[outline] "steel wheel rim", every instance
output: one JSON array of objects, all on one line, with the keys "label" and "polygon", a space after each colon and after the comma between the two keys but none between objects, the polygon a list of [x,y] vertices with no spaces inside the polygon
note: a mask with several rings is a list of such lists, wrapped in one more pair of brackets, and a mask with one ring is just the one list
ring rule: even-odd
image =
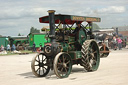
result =
[{"label": "steel wheel rim", "polygon": [[56,75],[60,78],[64,78],[68,77],[71,72],[72,68],[72,64],[71,59],[69,55],[65,53],[59,53],[56,57],[54,63],[54,71]]},{"label": "steel wheel rim", "polygon": [[49,60],[47,58],[44,54],[40,53],[35,56],[37,57],[34,57],[31,64],[31,68],[34,75],[38,77],[42,77],[46,76],[49,72],[50,70],[50,66],[49,68],[47,61]]},{"label": "steel wheel rim", "polygon": [[98,69],[100,61],[99,49],[98,45],[95,40],[91,39],[93,40],[87,40],[83,43],[81,51],[82,53],[81,65],[89,72],[92,71],[96,71]]},{"label": "steel wheel rim", "polygon": [[[109,52],[107,53],[100,53],[100,56],[101,58],[106,57],[109,55]],[[101,46],[100,51],[103,51],[105,49],[102,47]],[[106,51],[110,51],[109,50],[108,47],[105,47]]]},{"label": "steel wheel rim", "polygon": [[98,47],[96,43],[92,41],[89,46],[88,53],[87,57],[88,55],[88,59],[91,70],[96,70],[98,68],[99,64],[99,57],[98,59],[99,55],[99,52]]}]

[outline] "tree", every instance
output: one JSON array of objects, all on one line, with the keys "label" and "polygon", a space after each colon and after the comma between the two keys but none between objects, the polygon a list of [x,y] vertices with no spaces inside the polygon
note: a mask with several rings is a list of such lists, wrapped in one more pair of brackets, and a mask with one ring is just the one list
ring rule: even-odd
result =
[{"label": "tree", "polygon": [[36,29],[38,28],[31,27],[30,32],[31,33],[40,33],[40,30]]},{"label": "tree", "polygon": [[93,30],[99,30],[101,28],[95,23],[93,23],[92,26],[93,26]]},{"label": "tree", "polygon": [[20,32],[18,35],[19,36],[21,36]]},{"label": "tree", "polygon": [[0,35],[1,38],[3,36],[1,35]]}]

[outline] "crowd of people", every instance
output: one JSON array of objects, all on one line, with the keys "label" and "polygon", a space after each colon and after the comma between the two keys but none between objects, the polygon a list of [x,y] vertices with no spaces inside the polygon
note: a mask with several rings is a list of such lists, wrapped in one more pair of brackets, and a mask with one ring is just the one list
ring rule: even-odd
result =
[{"label": "crowd of people", "polygon": [[[12,45],[8,44],[5,48],[4,45],[1,45],[0,48],[0,54],[3,54],[1,53],[6,54],[9,52],[13,53],[17,52],[15,53],[21,52],[19,50],[21,49],[18,49],[15,45],[15,44]],[[33,43],[32,52],[35,52],[43,50],[42,49],[42,44],[40,44],[40,46],[37,50],[36,45],[37,44]],[[24,48],[24,50],[25,50],[25,49]]]},{"label": "crowd of people", "polygon": [[99,45],[103,44],[102,43],[107,47],[114,50],[118,50],[116,49],[122,50],[122,48],[125,48],[127,44],[128,38],[123,36],[124,35],[121,36],[120,34],[120,36],[115,34],[111,35],[104,33],[99,34],[101,33],[97,34],[96,33],[95,38]]},{"label": "crowd of people", "polygon": [[1,44],[0,51],[0,52],[7,51],[15,51],[16,49],[16,47],[14,43],[11,47],[9,43],[7,46],[7,47],[5,47],[2,45]]},{"label": "crowd of people", "polygon": [[111,44],[111,48],[115,50],[120,49],[118,50],[122,50],[122,46],[123,42],[121,38],[119,37],[117,37],[113,36],[113,38],[111,42],[113,42]]}]

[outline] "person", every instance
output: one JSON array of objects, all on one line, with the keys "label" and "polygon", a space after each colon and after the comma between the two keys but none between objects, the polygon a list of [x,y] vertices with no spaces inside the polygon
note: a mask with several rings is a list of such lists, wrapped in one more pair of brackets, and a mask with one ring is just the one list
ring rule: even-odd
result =
[{"label": "person", "polygon": [[81,23],[79,22],[75,24],[77,25],[74,31],[73,32],[74,37],[75,35],[75,39],[77,42],[78,38],[78,35],[79,31],[81,28]]},{"label": "person", "polygon": [[122,46],[122,41],[120,37],[117,38],[118,46],[119,50],[121,50]]},{"label": "person", "polygon": [[4,51],[4,47],[5,46],[1,45],[1,51]]},{"label": "person", "polygon": [[7,51],[10,51],[10,45],[8,43],[7,47]]},{"label": "person", "polygon": [[81,25],[79,21],[78,23],[76,23],[77,26],[73,32],[73,34],[77,34],[81,28]]},{"label": "person", "polygon": [[117,41],[115,36],[114,36],[112,41],[113,43],[112,49],[113,48],[115,51],[117,48]]},{"label": "person", "polygon": [[105,44],[108,48],[108,38],[107,35],[104,41]]},{"label": "person", "polygon": [[40,43],[40,48],[39,48],[41,52],[43,50],[42,43]]},{"label": "person", "polygon": [[36,45],[33,41],[33,52],[36,52]]},{"label": "person", "polygon": [[15,51],[16,49],[15,44],[13,44],[12,47],[12,51]]},{"label": "person", "polygon": [[77,50],[81,50],[81,46],[82,47],[78,41],[78,37],[80,37],[78,35],[79,31],[81,28],[81,23],[79,22],[75,24],[77,25],[77,26],[73,32],[73,34],[75,37],[76,44],[75,42],[76,51]]},{"label": "person", "polygon": [[59,29],[56,33],[57,36],[56,37],[57,40],[61,42],[65,41],[64,40],[64,34],[63,29]]}]

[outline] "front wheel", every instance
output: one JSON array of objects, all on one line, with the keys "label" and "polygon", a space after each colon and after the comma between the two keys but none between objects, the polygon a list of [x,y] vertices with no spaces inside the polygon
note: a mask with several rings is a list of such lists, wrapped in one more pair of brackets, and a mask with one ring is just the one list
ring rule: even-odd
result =
[{"label": "front wheel", "polygon": [[54,71],[57,77],[62,78],[68,77],[71,72],[72,68],[72,61],[70,57],[67,53],[62,52],[58,53],[55,57],[54,62]]},{"label": "front wheel", "polygon": [[35,76],[40,77],[44,77],[49,73],[50,69],[50,67],[48,63],[48,57],[43,54],[44,53],[40,53],[38,54],[32,59],[31,66],[32,71]]}]

